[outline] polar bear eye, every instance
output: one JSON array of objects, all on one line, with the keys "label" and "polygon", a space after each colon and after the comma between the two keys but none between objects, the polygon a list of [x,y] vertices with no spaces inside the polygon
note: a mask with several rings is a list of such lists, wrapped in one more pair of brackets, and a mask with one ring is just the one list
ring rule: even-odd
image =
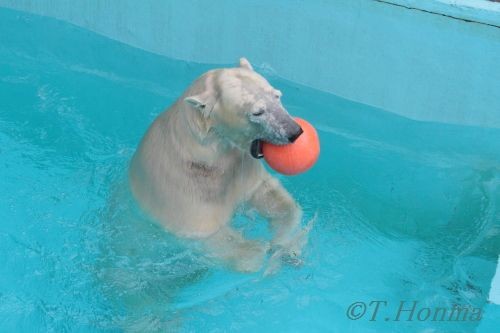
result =
[{"label": "polar bear eye", "polygon": [[264,114],[265,110],[264,108],[261,108],[259,109],[255,112],[251,113],[255,116],[262,116],[260,115]]}]

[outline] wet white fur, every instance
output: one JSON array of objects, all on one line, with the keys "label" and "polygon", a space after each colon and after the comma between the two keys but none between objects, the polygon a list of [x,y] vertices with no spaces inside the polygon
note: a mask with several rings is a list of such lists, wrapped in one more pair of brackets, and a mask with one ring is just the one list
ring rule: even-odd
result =
[{"label": "wet white fur", "polygon": [[[261,76],[254,71],[246,59],[241,59],[239,68],[222,69],[210,71],[195,81],[179,99],[165,112],[158,116],[146,133],[131,162],[129,176],[132,191],[141,206],[169,231],[181,237],[201,239],[210,253],[240,271],[254,271],[259,269],[269,248],[279,249],[281,254],[292,253],[298,255],[307,235],[298,240],[296,235],[300,233],[301,210],[283,186],[264,169],[260,161],[252,158],[249,152],[251,141],[258,136],[251,113],[261,106],[265,99],[274,98],[279,100],[280,92],[275,89]],[[271,243],[247,240],[229,224],[236,209],[242,205],[255,210],[269,220],[274,231],[274,237]],[[274,115],[268,111],[265,122],[272,122]],[[285,134],[276,132],[276,137]]]}]

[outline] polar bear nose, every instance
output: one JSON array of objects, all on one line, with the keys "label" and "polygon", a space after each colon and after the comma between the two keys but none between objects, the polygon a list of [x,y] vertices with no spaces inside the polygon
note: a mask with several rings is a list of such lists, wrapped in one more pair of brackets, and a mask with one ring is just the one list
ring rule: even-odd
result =
[{"label": "polar bear nose", "polygon": [[288,136],[288,140],[291,144],[292,143],[303,133],[303,129],[299,126],[297,131],[294,133]]}]

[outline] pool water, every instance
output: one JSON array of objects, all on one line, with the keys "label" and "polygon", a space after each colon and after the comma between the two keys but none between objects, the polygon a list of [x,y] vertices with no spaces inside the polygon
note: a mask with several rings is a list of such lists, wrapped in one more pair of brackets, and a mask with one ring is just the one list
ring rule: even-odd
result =
[{"label": "pool water", "polygon": [[[308,119],[319,131],[322,153],[316,166],[307,173],[293,177],[278,176],[304,209],[305,219],[318,215],[301,267],[285,266],[275,275],[233,273],[217,265],[192,246],[174,238],[143,216],[129,195],[126,182],[127,165],[147,126],[198,76],[214,66],[189,63],[153,55],[56,20],[0,9],[0,248],[0,332],[90,332],[124,331],[347,332],[474,332],[480,321],[454,321],[408,320],[408,313],[394,321],[400,301],[418,301],[418,308],[450,308],[455,304],[482,309],[486,303],[500,248],[500,130],[418,122],[282,80],[274,75],[271,65],[255,64],[258,70],[283,92],[283,103],[293,115]],[[350,303],[386,300],[376,320],[370,321],[373,311],[356,321],[348,318]],[[237,216],[235,223],[251,236],[263,233],[264,222]]]}]

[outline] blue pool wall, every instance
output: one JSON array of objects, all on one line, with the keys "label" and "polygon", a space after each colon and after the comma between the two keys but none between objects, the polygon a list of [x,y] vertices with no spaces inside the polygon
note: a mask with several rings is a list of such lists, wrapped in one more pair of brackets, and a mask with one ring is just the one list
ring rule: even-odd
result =
[{"label": "blue pool wall", "polygon": [[246,56],[261,70],[315,88],[417,120],[500,128],[500,4],[479,0],[293,0],[261,1],[232,0],[215,2],[199,0],[179,1],[154,1],[112,0],[100,1],[72,0],[31,1],[21,0],[0,0],[2,6],[61,19],[139,48],[170,57],[189,61],[224,65],[235,63],[240,56]]}]

